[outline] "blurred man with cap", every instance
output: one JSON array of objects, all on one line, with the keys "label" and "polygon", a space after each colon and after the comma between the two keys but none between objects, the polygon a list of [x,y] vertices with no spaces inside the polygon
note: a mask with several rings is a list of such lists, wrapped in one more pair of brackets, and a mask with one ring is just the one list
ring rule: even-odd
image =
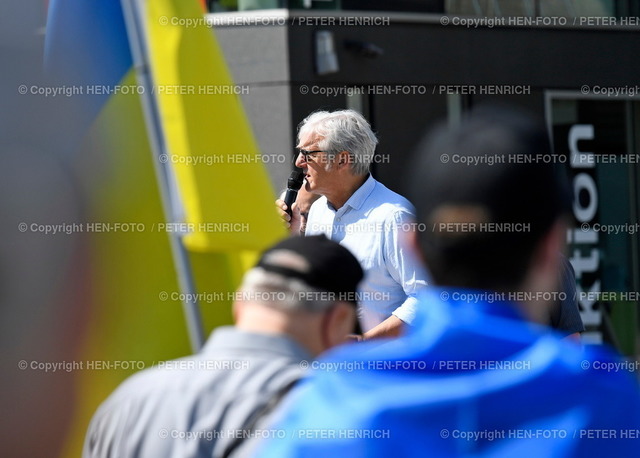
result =
[{"label": "blurred man with cap", "polygon": [[83,456],[88,457],[208,457],[229,456],[240,444],[241,440],[260,433],[255,426],[266,417],[277,402],[303,374],[311,359],[328,349],[345,342],[354,325],[356,288],[364,275],[359,263],[345,248],[323,236],[290,238],[277,244],[265,252],[256,266],[246,274],[234,302],[235,327],[224,327],[215,330],[199,354],[164,363],[160,367],[144,370],[124,382],[102,405],[93,418],[86,437]]},{"label": "blurred man with cap", "polygon": [[[294,456],[440,457],[461,456],[504,457],[519,456],[592,457],[637,455],[636,431],[640,430],[640,399],[637,384],[626,364],[602,349],[582,348],[556,334],[547,325],[549,312],[546,292],[555,292],[571,201],[567,183],[552,165],[536,158],[549,150],[544,130],[518,111],[490,108],[473,112],[456,128],[441,127],[419,151],[412,184],[419,219],[429,227],[419,235],[423,255],[436,286],[423,293],[416,324],[407,335],[378,347],[369,342],[337,351],[322,361],[321,368],[339,364],[353,369],[340,372],[314,371],[294,390],[274,416],[273,427],[289,431],[287,439],[269,438],[256,456],[284,458]],[[601,369],[617,364],[628,369],[618,372]],[[452,160],[455,154],[467,156],[464,162]],[[314,436],[309,430],[322,432]]]}]

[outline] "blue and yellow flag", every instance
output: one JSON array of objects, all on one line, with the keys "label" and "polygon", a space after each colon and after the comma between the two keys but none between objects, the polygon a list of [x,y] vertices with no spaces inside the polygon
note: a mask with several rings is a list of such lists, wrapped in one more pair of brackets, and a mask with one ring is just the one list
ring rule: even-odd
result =
[{"label": "blue and yellow flag", "polygon": [[243,110],[240,97],[226,66],[223,55],[203,17],[201,10],[195,1],[156,0],[148,4],[148,26],[152,73],[170,155],[164,159],[173,163],[186,211],[186,221],[195,231],[184,239],[188,248],[200,251],[222,251],[264,248],[286,234],[273,209],[274,194],[266,171],[259,159],[260,153]]},{"label": "blue and yellow flag", "polygon": [[[88,221],[99,223],[134,223],[145,230],[134,232],[91,232],[88,250],[93,263],[89,276],[91,321],[84,346],[78,353],[78,360],[110,363],[128,361],[128,367],[88,370],[78,373],[76,419],[65,455],[79,456],[87,425],[96,408],[123,379],[142,367],[190,353],[166,230],[159,229],[165,220],[153,171],[157,156],[150,152],[139,91],[122,89],[137,86],[120,1],[90,2],[83,0],[52,0],[49,7],[46,42],[46,69],[56,83],[80,87],[83,93],[69,99],[69,107],[78,122],[68,127],[79,161],[98,163],[102,176],[90,192]],[[177,178],[177,188],[185,210],[185,223],[194,231],[186,237],[206,330],[231,322],[231,295],[259,250],[286,234],[273,209],[274,195],[242,106],[212,30],[205,25],[198,0],[155,0],[148,3],[146,26],[154,88],[148,88],[157,98],[170,163]],[[184,25],[180,18],[197,18],[202,26],[188,28],[160,21],[163,16]]]},{"label": "blue and yellow flag", "polygon": [[[159,159],[171,163],[177,175],[180,195],[186,211],[185,218],[190,234],[184,239],[187,247],[200,251],[215,251],[260,250],[284,235],[284,231],[273,210],[273,192],[256,143],[243,110],[240,98],[211,29],[206,25],[201,8],[196,0],[158,0],[147,3],[147,26],[153,87],[136,89],[130,92],[152,91],[158,102],[163,129],[169,153]],[[120,2],[86,2],[82,0],[51,1],[44,64],[55,79],[82,88],[75,100],[82,100],[83,119],[87,124],[92,121],[111,95],[124,93],[116,88],[129,70],[132,62]]]}]

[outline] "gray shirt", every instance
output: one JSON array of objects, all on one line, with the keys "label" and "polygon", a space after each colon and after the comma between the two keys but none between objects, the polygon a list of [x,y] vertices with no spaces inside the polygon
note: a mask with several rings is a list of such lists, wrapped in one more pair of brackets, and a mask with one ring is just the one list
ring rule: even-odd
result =
[{"label": "gray shirt", "polygon": [[144,370],[125,381],[100,407],[91,421],[83,449],[83,457],[205,457],[220,456],[239,437],[251,437],[241,430],[250,423],[251,415],[262,410],[272,398],[303,375],[301,361],[310,361],[311,357],[301,346],[285,336],[249,333],[230,327],[223,327],[215,331],[199,354],[189,357],[163,363],[157,367]]}]

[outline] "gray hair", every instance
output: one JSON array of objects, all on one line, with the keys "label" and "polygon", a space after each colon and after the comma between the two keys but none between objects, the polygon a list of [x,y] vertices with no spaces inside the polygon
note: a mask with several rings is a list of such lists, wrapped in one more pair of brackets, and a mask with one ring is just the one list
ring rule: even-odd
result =
[{"label": "gray hair", "polygon": [[245,274],[240,290],[240,295],[243,299],[261,303],[265,305],[286,311],[300,311],[313,313],[327,311],[335,302],[335,297],[331,293],[311,287],[301,280],[270,272],[260,267],[255,267]]},{"label": "gray hair", "polygon": [[352,170],[355,175],[364,175],[368,173],[373,159],[378,140],[373,132],[369,123],[361,114],[353,110],[341,110],[336,112],[318,111],[311,114],[301,122],[299,126],[298,139],[311,133],[318,135],[322,138],[318,143],[319,150],[325,151],[333,158],[337,154],[343,151],[349,152],[353,158]]}]

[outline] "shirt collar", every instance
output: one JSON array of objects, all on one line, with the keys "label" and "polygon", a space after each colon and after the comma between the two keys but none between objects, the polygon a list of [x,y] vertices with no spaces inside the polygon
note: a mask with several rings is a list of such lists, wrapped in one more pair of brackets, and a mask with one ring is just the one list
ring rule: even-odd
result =
[{"label": "shirt collar", "polygon": [[249,352],[253,354],[260,354],[269,353],[275,356],[283,356],[303,360],[310,360],[314,358],[300,345],[288,336],[281,334],[267,334],[244,331],[238,329],[232,326],[225,326],[216,329],[209,338],[201,351],[202,354],[220,356],[220,352],[226,349],[231,350],[241,350]]},{"label": "shirt collar", "polygon": [[372,176],[371,174],[368,174],[368,177],[365,181],[349,198],[345,203],[343,207],[348,206],[356,210],[360,209],[366,200],[374,190],[376,184],[376,180]]},{"label": "shirt collar", "polygon": [[498,318],[502,318],[520,321],[528,321],[517,304],[512,300],[507,293],[485,291],[465,288],[444,288],[440,290],[439,297],[442,293],[447,292],[449,296],[447,301],[451,307],[458,308],[472,308],[480,312],[485,315]]},{"label": "shirt collar", "polygon": [[431,322],[443,323],[452,321],[458,324],[468,321],[473,322],[481,317],[484,319],[505,320],[513,322],[518,322],[528,325],[532,325],[526,318],[516,303],[509,300],[507,294],[460,288],[450,288],[432,286],[422,291],[418,298],[421,302],[429,305],[427,307],[423,307],[416,317],[414,324],[416,329]]}]

